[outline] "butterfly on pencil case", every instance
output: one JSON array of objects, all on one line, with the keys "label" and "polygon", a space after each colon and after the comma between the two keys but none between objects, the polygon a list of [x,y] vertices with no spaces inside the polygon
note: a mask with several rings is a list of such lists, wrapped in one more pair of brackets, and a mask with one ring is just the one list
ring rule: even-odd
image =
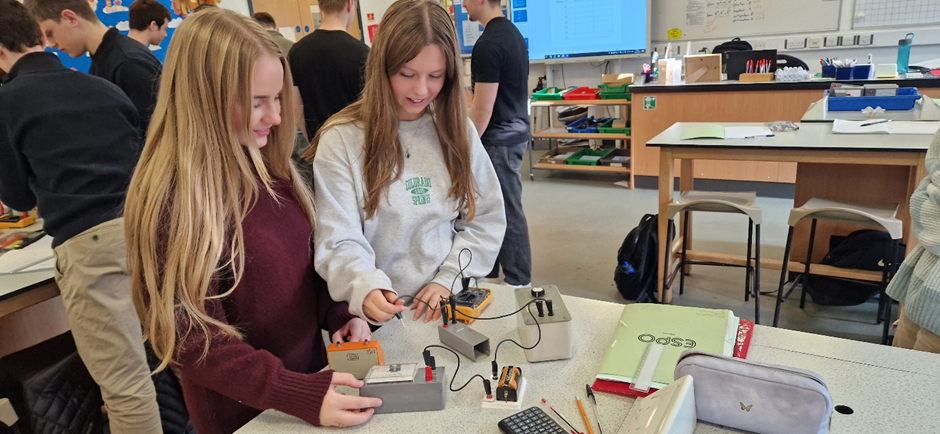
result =
[{"label": "butterfly on pencil case", "polygon": [[743,403],[744,402],[739,402],[740,406],[742,411],[745,411],[750,412],[753,406],[753,404],[745,406]]}]

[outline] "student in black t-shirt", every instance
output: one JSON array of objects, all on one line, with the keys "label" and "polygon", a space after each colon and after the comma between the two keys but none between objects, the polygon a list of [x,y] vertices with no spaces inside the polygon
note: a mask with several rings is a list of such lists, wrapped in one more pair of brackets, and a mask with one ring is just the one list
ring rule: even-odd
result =
[{"label": "student in black t-shirt", "polygon": [[303,114],[305,121],[301,123],[306,139],[312,140],[322,124],[331,116],[359,98],[363,88],[363,70],[369,50],[367,46],[347,32],[354,20],[356,11],[355,0],[319,0],[319,6],[322,17],[322,24],[320,28],[302,38],[294,45],[289,54],[290,67],[296,89],[299,93],[295,94],[295,104],[302,103],[302,107],[298,104],[296,112]]},{"label": "student in black t-shirt", "polygon": [[48,45],[76,58],[89,54],[92,60],[89,73],[98,76],[114,83],[123,90],[137,109],[140,116],[141,137],[145,135],[155,105],[158,81],[163,66],[148,48],[122,34],[115,28],[108,28],[98,19],[87,0],[28,0],[24,3],[30,13],[39,23]]},{"label": "student in black t-shirt", "polygon": [[530,138],[530,125],[527,107],[528,94],[527,89],[529,67],[526,41],[516,27],[503,16],[499,0],[463,0],[470,19],[481,23],[485,30],[474,46],[471,62],[471,76],[474,86],[474,99],[470,116],[481,136],[482,142],[490,157],[499,179],[506,209],[507,229],[497,262],[488,278],[497,278],[502,267],[505,284],[518,287],[531,285],[531,252],[526,218],[522,209],[521,196],[522,185],[519,172]]}]

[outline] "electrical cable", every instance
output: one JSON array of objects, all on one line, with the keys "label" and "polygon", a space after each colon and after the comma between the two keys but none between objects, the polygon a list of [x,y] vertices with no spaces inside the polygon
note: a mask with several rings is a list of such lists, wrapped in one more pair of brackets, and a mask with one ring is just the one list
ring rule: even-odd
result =
[{"label": "electrical cable", "polygon": [[460,357],[456,352],[449,348],[439,345],[432,344],[425,347],[422,352],[427,351],[431,348],[438,348],[446,350],[451,353],[455,356],[457,360],[457,364],[451,381],[448,387],[451,392],[458,392],[462,390],[468,386],[474,378],[479,377],[485,382],[487,379],[480,374],[476,374],[469,378],[465,384],[459,388],[455,389],[453,388],[453,384],[456,379],[457,373],[460,368]]}]

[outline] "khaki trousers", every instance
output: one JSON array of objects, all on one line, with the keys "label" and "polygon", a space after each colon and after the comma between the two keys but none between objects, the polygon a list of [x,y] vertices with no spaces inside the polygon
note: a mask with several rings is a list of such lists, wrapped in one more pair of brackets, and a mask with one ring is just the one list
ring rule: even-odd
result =
[{"label": "khaki trousers", "polygon": [[71,329],[79,355],[100,388],[109,416],[111,432],[116,434],[133,433],[162,433],[155,390],[145,358],[140,322],[132,303],[130,278],[127,272],[127,257],[123,217],[97,225],[68,240],[55,248],[56,265],[55,280],[60,289]]},{"label": "khaki trousers", "polygon": [[940,336],[922,328],[902,314],[895,334],[893,345],[898,347],[940,354]]}]

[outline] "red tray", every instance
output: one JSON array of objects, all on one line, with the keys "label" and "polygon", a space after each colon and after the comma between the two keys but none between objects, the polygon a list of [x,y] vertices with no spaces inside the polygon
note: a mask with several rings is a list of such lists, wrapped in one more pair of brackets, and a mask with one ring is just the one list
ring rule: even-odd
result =
[{"label": "red tray", "polygon": [[593,100],[600,99],[599,92],[600,94],[600,88],[581,87],[577,88],[564,94],[564,100]]}]

